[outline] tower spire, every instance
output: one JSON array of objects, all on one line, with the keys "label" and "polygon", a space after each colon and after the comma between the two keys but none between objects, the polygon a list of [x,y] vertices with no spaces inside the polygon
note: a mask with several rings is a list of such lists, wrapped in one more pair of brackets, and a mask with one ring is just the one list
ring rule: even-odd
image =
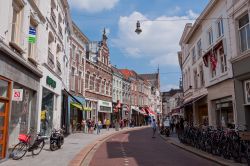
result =
[{"label": "tower spire", "polygon": [[106,35],[106,29],[104,27],[103,34],[103,40],[107,40],[108,39]]}]

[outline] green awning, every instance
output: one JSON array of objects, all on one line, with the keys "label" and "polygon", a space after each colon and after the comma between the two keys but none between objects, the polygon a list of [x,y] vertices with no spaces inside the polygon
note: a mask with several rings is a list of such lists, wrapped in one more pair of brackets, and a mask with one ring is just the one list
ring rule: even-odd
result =
[{"label": "green awning", "polygon": [[70,105],[72,105],[72,106],[77,108],[81,110],[82,110],[82,105],[81,105],[77,103],[71,102]]},{"label": "green awning", "polygon": [[92,108],[88,107],[83,107],[83,108],[82,110],[82,105],[81,105],[77,103],[72,102],[70,103],[72,106],[84,111],[92,111]]}]

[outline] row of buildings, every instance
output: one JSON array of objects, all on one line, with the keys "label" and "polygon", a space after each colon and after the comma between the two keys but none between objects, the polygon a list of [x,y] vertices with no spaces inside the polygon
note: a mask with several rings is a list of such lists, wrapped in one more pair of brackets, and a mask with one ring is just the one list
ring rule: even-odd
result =
[{"label": "row of buildings", "polygon": [[250,121],[250,26],[249,22],[250,10],[250,0],[211,0],[194,24],[188,23],[185,27],[179,43],[182,48],[178,55],[183,81],[183,103],[180,108],[184,113],[185,118],[189,121],[197,125],[206,125],[226,127],[243,127],[247,125],[249,131]]},{"label": "row of buildings", "polygon": [[107,41],[106,33],[104,28],[102,39],[99,41],[90,41],[71,19],[69,7],[67,0],[7,0],[5,1],[0,1],[0,20],[1,24],[0,29],[0,159],[4,159],[7,155],[7,150],[17,143],[19,134],[28,132],[30,128],[34,128],[44,134],[49,135],[52,128],[65,128],[67,133],[81,129],[81,121],[84,119],[100,120],[104,123],[104,119],[117,120],[124,119],[133,120],[138,125],[145,123],[146,117],[152,116],[156,118],[161,112],[160,94],[159,91],[160,85],[159,72],[151,74],[137,74],[135,71],[126,69],[118,69],[110,64],[110,53]]}]

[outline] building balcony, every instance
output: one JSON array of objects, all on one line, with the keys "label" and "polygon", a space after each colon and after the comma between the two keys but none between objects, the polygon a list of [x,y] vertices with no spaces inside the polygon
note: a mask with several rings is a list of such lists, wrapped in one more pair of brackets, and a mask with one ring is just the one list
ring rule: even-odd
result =
[{"label": "building balcony", "polygon": [[51,52],[49,48],[48,55],[47,63],[50,68],[53,69],[55,68],[54,56]]}]

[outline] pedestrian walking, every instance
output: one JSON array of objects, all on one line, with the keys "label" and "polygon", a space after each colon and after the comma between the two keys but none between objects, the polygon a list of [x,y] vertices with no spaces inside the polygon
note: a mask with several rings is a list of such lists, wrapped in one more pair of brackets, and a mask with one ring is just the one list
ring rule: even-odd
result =
[{"label": "pedestrian walking", "polygon": [[110,120],[108,119],[107,118],[106,122],[105,126],[106,124],[106,128],[109,132],[110,123]]},{"label": "pedestrian walking", "polygon": [[96,125],[97,130],[97,134],[100,134],[100,131],[102,127],[102,124],[100,120],[99,120]]},{"label": "pedestrian walking", "polygon": [[152,138],[155,138],[156,127],[156,123],[154,118],[151,124],[151,126],[153,130],[153,134]]},{"label": "pedestrian walking", "polygon": [[91,133],[91,121],[92,120],[88,119],[87,124],[88,129],[88,133]]},{"label": "pedestrian walking", "polygon": [[83,119],[81,123],[83,131],[83,133],[86,133],[86,121]]}]

